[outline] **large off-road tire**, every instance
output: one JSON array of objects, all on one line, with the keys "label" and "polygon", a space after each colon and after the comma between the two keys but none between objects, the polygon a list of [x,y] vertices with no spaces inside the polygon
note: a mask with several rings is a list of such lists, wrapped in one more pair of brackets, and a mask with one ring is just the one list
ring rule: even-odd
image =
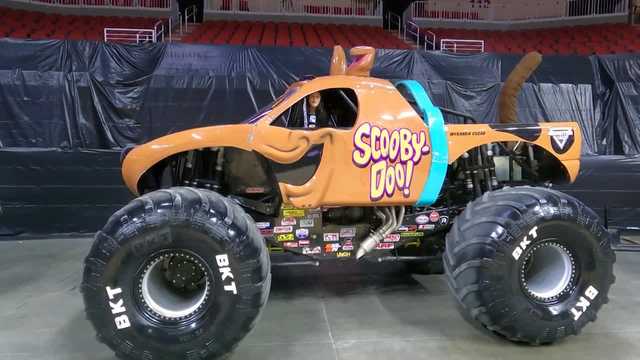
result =
[{"label": "large off-road tire", "polygon": [[270,262],[264,241],[251,218],[235,203],[211,191],[192,188],[177,187],[153,192],[137,198],[113,215],[102,230],[97,233],[94,244],[86,259],[82,287],[87,316],[97,331],[98,338],[124,359],[218,359],[231,352],[253,327],[267,299],[270,287]]},{"label": "large off-road tire", "polygon": [[456,220],[446,240],[444,263],[450,287],[464,316],[468,319],[512,341],[534,344],[552,343],[569,335],[576,334],[589,322],[594,320],[602,305],[608,302],[608,291],[614,281],[613,266],[615,255],[611,248],[608,234],[593,211],[574,198],[563,193],[545,188],[515,187],[491,192],[472,202]]}]

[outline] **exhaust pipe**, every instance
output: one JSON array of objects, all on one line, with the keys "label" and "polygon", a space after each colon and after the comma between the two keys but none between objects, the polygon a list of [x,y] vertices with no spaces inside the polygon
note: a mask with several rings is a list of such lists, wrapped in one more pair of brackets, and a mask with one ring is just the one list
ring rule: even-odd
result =
[{"label": "exhaust pipe", "polygon": [[396,214],[396,208],[390,207],[383,208],[381,212],[377,207],[375,210],[376,215],[382,219],[382,225],[364,240],[361,244],[356,254],[356,258],[359,259],[366,254],[373,250],[386,236],[394,231],[402,222],[405,210],[404,206],[400,206]]}]

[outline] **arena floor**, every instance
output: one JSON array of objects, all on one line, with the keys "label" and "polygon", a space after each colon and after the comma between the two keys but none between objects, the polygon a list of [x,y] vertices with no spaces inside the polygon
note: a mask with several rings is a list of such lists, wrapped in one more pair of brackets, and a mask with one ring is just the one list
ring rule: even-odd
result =
[{"label": "arena floor", "polygon": [[[406,274],[399,265],[371,266],[364,268],[347,265],[334,268],[290,268],[274,270],[274,280],[270,300],[262,317],[253,333],[241,343],[232,360],[250,359],[273,360],[300,359],[310,360],[403,359],[543,359],[547,360],[636,359],[640,356],[640,267],[639,254],[619,254],[616,267],[617,281],[610,294],[611,302],[601,311],[598,322],[587,327],[580,337],[572,337],[554,346],[532,347],[514,345],[479,331],[468,324],[458,315],[443,276],[411,276]],[[93,330],[85,318],[78,286],[81,279],[82,261],[91,244],[91,239],[50,239],[0,243],[0,360],[76,360],[85,359],[100,360],[115,359],[110,350],[95,340]]]}]

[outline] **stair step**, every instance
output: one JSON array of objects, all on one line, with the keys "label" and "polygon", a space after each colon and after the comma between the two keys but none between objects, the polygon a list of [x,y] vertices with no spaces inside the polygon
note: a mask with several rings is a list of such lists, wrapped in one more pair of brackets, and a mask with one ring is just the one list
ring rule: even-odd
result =
[{"label": "stair step", "polygon": [[398,30],[396,28],[395,30],[391,29],[386,29],[387,32],[394,35],[395,36],[399,39],[406,43],[406,44],[410,45],[415,48],[421,48],[421,46],[420,46],[414,41],[409,38],[407,39],[403,39],[403,37],[398,34]]}]

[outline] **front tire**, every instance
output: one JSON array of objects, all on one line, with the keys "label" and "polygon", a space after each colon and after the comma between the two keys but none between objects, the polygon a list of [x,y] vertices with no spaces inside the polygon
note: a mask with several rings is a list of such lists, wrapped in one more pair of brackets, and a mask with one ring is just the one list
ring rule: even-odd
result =
[{"label": "front tire", "polygon": [[456,220],[447,238],[444,264],[450,287],[464,316],[493,332],[512,341],[534,344],[552,343],[569,335],[578,334],[587,323],[596,319],[596,314],[608,300],[608,291],[614,281],[613,266],[615,255],[611,248],[608,235],[594,212],[574,198],[560,192],[544,188],[516,187],[488,193],[472,202]]},{"label": "front tire", "polygon": [[267,299],[270,286],[270,262],[264,241],[252,220],[237,204],[211,191],[180,187],[152,192],[136,199],[113,215],[102,230],[98,232],[93,246],[86,259],[82,288],[87,316],[97,332],[98,338],[124,359],[217,359],[231,352],[253,327]]}]

